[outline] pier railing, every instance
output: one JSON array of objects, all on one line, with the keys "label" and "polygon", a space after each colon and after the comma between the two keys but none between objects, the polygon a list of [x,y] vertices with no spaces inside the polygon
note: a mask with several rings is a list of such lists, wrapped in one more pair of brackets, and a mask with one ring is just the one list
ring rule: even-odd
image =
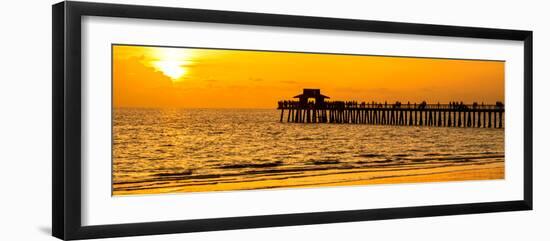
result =
[{"label": "pier railing", "polygon": [[297,101],[278,101],[278,108],[281,112],[280,122],[284,122],[284,112],[287,111],[287,122],[306,123],[340,123],[363,124],[424,126],[457,127],[500,128],[504,127],[504,114],[505,109],[503,103],[497,102],[493,105],[488,105],[484,103],[465,104],[461,102],[451,102],[448,104],[408,103],[404,104],[399,102],[391,103],[344,101],[328,101],[320,103],[310,102],[305,103]]}]

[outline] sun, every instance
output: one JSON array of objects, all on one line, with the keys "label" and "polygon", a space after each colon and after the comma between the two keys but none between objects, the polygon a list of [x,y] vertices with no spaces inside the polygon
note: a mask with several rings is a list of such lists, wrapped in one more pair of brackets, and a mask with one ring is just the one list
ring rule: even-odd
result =
[{"label": "sun", "polygon": [[187,70],[183,67],[181,62],[177,61],[163,60],[165,61],[154,61],[153,64],[154,67],[159,70],[165,75],[169,77],[173,80],[178,80],[183,76],[186,74]]},{"label": "sun", "polygon": [[167,48],[155,48],[153,51],[154,60],[151,61],[151,65],[158,71],[162,72],[166,76],[170,78],[175,82],[180,81],[189,73],[189,68],[193,63],[193,55],[191,51],[185,49]]}]

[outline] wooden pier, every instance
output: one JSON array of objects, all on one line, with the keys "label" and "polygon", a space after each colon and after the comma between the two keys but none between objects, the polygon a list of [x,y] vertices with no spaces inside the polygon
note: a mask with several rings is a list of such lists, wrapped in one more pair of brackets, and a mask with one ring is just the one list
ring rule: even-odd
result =
[{"label": "wooden pier", "polygon": [[[281,112],[280,117],[280,122],[307,123],[367,124],[378,125],[423,126],[446,127],[494,128],[504,128],[504,106],[501,102],[497,102],[493,105],[481,104],[476,103],[466,104],[459,102],[453,102],[446,104],[409,103],[405,104],[398,102],[392,104],[371,102],[370,103],[351,101],[324,101],[329,97],[320,94],[320,90],[316,89],[304,89],[304,93],[294,97],[301,99],[298,101],[278,101],[278,108]],[[312,98],[316,101],[307,101]]]}]

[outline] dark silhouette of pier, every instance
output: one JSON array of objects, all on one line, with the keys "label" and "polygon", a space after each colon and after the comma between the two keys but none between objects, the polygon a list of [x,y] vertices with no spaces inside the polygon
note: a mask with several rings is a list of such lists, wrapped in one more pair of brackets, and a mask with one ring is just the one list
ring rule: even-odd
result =
[{"label": "dark silhouette of pier", "polygon": [[281,110],[280,121],[284,122],[286,113],[286,121],[296,123],[337,123],[385,125],[418,126],[453,127],[488,128],[504,128],[504,105],[501,101],[491,105],[475,102],[471,104],[465,104],[461,102],[451,102],[447,104],[429,104],[425,102],[404,104],[400,102],[390,103],[346,101],[326,101],[329,97],[321,94],[319,89],[304,89],[302,94],[295,96],[298,100],[286,100],[278,102],[278,109]]}]

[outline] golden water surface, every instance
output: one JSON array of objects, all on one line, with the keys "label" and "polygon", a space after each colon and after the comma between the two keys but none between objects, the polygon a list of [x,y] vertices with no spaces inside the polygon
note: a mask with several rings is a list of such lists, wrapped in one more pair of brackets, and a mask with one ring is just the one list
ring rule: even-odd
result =
[{"label": "golden water surface", "polygon": [[279,112],[271,109],[167,109],[115,108],[113,128],[113,195],[240,190],[279,188],[430,182],[499,179],[504,178],[504,129],[387,126],[338,124],[303,124],[278,122]]}]

